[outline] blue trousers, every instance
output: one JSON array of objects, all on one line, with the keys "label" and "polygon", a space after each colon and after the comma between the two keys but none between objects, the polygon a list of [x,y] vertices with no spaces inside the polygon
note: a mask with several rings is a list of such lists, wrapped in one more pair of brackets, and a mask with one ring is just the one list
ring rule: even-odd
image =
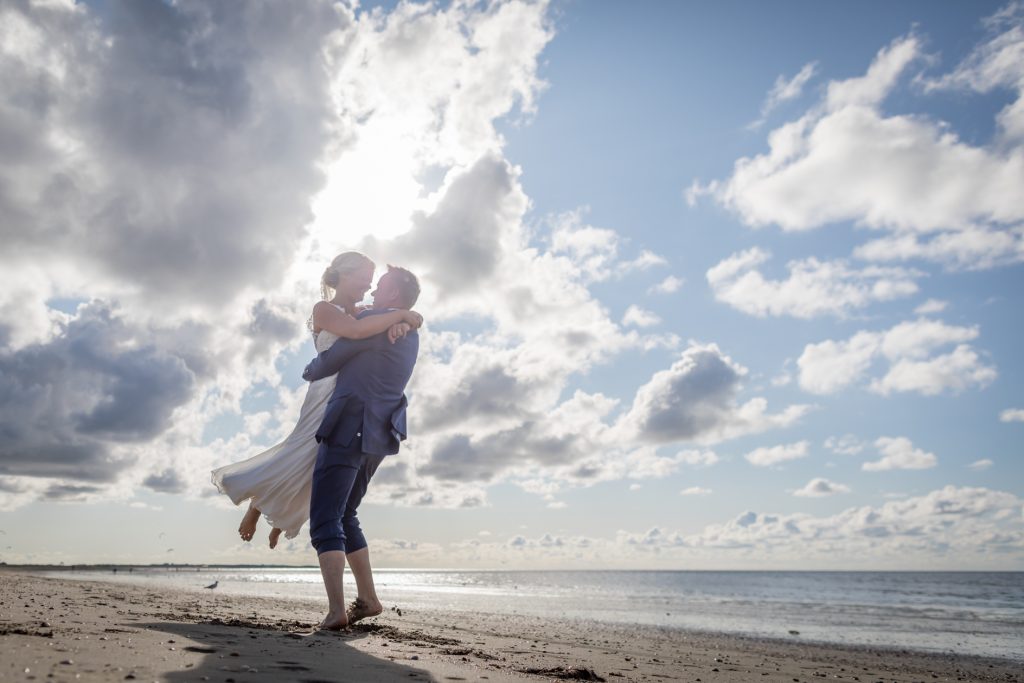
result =
[{"label": "blue trousers", "polygon": [[357,515],[357,509],[363,498],[372,477],[385,456],[367,454],[358,449],[359,439],[350,447],[330,446],[325,442],[320,445],[313,474],[310,510],[310,527],[311,541],[318,554],[339,550],[350,554],[368,546],[361,529]]}]

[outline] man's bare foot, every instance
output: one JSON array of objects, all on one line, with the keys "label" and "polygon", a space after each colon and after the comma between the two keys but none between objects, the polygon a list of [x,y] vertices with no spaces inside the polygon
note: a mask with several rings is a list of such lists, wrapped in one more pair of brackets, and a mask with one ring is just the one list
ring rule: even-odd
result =
[{"label": "man's bare foot", "polygon": [[371,602],[357,597],[349,606],[346,613],[348,623],[353,624],[362,619],[379,615],[383,610],[381,603],[378,601]]},{"label": "man's bare foot", "polygon": [[323,630],[336,631],[345,629],[348,627],[349,623],[347,616],[343,613],[339,613],[329,612],[322,622],[319,625],[319,629]]},{"label": "man's bare foot", "polygon": [[253,538],[260,515],[260,511],[254,507],[250,506],[243,518],[239,527],[239,533],[242,540],[249,541]]},{"label": "man's bare foot", "polygon": [[279,538],[283,530],[275,527],[271,531],[269,535],[269,547],[272,549],[276,548]]}]

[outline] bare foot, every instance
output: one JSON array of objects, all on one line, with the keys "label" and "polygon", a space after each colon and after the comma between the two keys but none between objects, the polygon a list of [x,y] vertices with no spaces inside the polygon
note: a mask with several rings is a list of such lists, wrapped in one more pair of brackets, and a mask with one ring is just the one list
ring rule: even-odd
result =
[{"label": "bare foot", "polygon": [[353,624],[362,619],[379,615],[383,610],[381,603],[375,600],[372,602],[357,597],[349,606],[346,613],[349,624]]},{"label": "bare foot", "polygon": [[260,511],[250,505],[241,522],[238,530],[241,538],[245,541],[250,541],[253,537],[260,515]]},{"label": "bare foot", "polygon": [[283,530],[275,527],[271,531],[269,535],[269,547],[272,549],[276,548],[279,538]]},{"label": "bare foot", "polygon": [[319,625],[319,629],[323,630],[336,631],[342,630],[347,628],[349,624],[347,616],[343,613],[339,613],[329,612],[322,622]]}]

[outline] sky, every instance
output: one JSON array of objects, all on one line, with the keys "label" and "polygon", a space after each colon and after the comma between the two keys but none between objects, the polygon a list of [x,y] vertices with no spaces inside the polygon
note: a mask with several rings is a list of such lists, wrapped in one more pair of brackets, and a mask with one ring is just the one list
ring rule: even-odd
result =
[{"label": "sky", "polygon": [[416,272],[422,283],[420,356],[408,390],[410,438],[376,475],[361,514],[376,566],[445,568],[890,569],[1024,570],[1024,332],[1018,299],[1024,285],[1024,2],[618,2],[581,0],[395,3],[3,0],[0,4],[0,532],[0,561],[11,563],[316,563],[306,531],[274,550],[237,539],[238,510],[210,484],[210,469],[258,454],[290,433],[305,393],[300,370],[315,352],[305,323],[319,295],[319,275],[337,253],[354,249]]}]

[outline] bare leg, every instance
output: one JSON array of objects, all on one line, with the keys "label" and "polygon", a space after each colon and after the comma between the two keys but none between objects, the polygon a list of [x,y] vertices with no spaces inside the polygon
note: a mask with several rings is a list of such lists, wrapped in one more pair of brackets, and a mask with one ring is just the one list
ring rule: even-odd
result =
[{"label": "bare leg", "polygon": [[251,503],[241,522],[239,528],[240,537],[245,541],[249,541],[253,538],[260,515],[260,510],[255,508]]},{"label": "bare leg", "polygon": [[279,538],[282,532],[281,528],[274,527],[271,531],[269,535],[269,547],[272,549],[276,548]]},{"label": "bare leg", "polygon": [[363,548],[347,555],[347,559],[357,585],[357,599],[349,608],[347,613],[349,625],[364,618],[379,615],[382,611],[382,606],[376,594],[373,580],[368,548]]},{"label": "bare leg", "polygon": [[329,610],[327,615],[320,625],[321,629],[336,630],[345,628],[349,625],[344,603],[343,580],[346,558],[344,551],[337,550],[321,553],[318,557],[322,576],[329,603]]}]

